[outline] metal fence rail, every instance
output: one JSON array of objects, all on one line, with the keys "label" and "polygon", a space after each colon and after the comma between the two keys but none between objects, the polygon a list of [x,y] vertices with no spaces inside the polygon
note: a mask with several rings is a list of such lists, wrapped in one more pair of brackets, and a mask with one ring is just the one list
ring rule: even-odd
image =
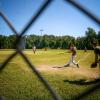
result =
[{"label": "metal fence rail", "polygon": [[[43,14],[43,13],[49,6],[54,0],[46,0],[40,8],[41,9],[38,9],[37,13],[34,15],[32,17],[26,25],[21,32],[22,33],[18,33],[15,28],[14,28],[12,24],[2,11],[0,11],[0,15],[7,24],[9,27],[14,33],[14,35],[15,33],[17,38],[16,43],[16,51],[9,56],[3,63],[0,67],[0,72],[2,72],[2,71],[6,66],[10,60],[16,56],[17,54],[21,54],[19,55],[22,56],[22,57],[31,69],[33,72],[34,73],[36,74],[39,79],[44,85],[52,95],[55,100],[61,100],[61,98],[50,85],[45,79],[36,69],[34,65],[32,65],[32,64],[26,56],[22,51],[21,49],[20,51],[19,44],[20,46],[20,41],[22,37],[30,27],[34,24],[35,24],[35,20],[36,22],[38,18],[42,16],[40,15]],[[68,3],[72,5],[76,8],[80,10],[82,12],[97,24],[100,26],[100,19],[99,19],[91,13],[86,9],[83,7],[77,2],[73,0],[64,0],[66,4],[67,3]],[[88,89],[88,90],[83,93],[79,95],[75,98],[72,98],[76,100],[77,100],[89,94],[98,88],[100,88],[100,82],[99,80],[98,84],[93,87]]]}]

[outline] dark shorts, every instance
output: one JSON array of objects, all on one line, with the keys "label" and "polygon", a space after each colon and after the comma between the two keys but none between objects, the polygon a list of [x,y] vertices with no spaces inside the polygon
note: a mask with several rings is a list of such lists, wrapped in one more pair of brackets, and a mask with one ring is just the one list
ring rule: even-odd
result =
[{"label": "dark shorts", "polygon": [[96,54],[100,55],[100,48],[95,48],[94,51]]}]

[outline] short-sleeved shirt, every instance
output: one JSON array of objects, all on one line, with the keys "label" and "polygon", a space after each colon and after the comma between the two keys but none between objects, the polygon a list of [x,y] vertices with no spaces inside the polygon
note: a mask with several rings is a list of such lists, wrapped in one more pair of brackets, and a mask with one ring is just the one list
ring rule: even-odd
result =
[{"label": "short-sleeved shirt", "polygon": [[72,56],[76,55],[76,47],[72,47],[71,52],[72,50]]}]

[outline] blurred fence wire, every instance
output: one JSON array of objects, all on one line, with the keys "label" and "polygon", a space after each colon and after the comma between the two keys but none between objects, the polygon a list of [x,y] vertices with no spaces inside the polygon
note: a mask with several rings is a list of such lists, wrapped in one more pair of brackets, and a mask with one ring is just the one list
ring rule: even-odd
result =
[{"label": "blurred fence wire", "polygon": [[[23,37],[23,36],[26,32],[27,31],[28,31],[31,26],[35,24],[35,20],[36,22],[38,18],[42,16],[40,15],[43,14],[45,10],[50,6],[48,5],[51,5],[54,0],[46,0],[38,10],[35,15],[33,15],[31,19],[28,22],[21,32],[22,33],[18,33],[12,24],[7,17],[8,16],[5,16],[4,12],[0,11],[0,15],[2,18],[13,32],[15,34],[16,34],[17,39],[16,42],[16,51],[9,56],[3,63],[0,67],[0,74],[9,62],[11,60],[18,54],[20,54],[21,57],[22,55],[22,57],[31,69],[33,72],[34,73],[37,75],[40,80],[48,90],[51,94],[54,99],[57,100],[61,100],[61,98],[55,91],[47,81],[40,73],[39,71],[38,73],[38,69],[37,71],[34,65],[33,65],[22,51],[20,48],[20,42]],[[90,12],[84,7],[74,0],[64,0],[65,3],[68,3],[73,6],[85,15],[89,17],[90,19],[100,26],[100,19],[99,19],[94,15]],[[91,88],[90,88],[83,93],[82,93],[75,98],[72,98],[76,100],[80,99],[89,94],[98,88],[100,88],[100,82],[97,83],[99,84],[97,84]]]}]

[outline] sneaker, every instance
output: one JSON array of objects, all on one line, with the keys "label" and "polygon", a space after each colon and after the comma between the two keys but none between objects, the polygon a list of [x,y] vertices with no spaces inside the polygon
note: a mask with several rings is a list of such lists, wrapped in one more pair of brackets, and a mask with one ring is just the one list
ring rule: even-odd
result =
[{"label": "sneaker", "polygon": [[79,65],[77,64],[78,69],[79,67]]}]

